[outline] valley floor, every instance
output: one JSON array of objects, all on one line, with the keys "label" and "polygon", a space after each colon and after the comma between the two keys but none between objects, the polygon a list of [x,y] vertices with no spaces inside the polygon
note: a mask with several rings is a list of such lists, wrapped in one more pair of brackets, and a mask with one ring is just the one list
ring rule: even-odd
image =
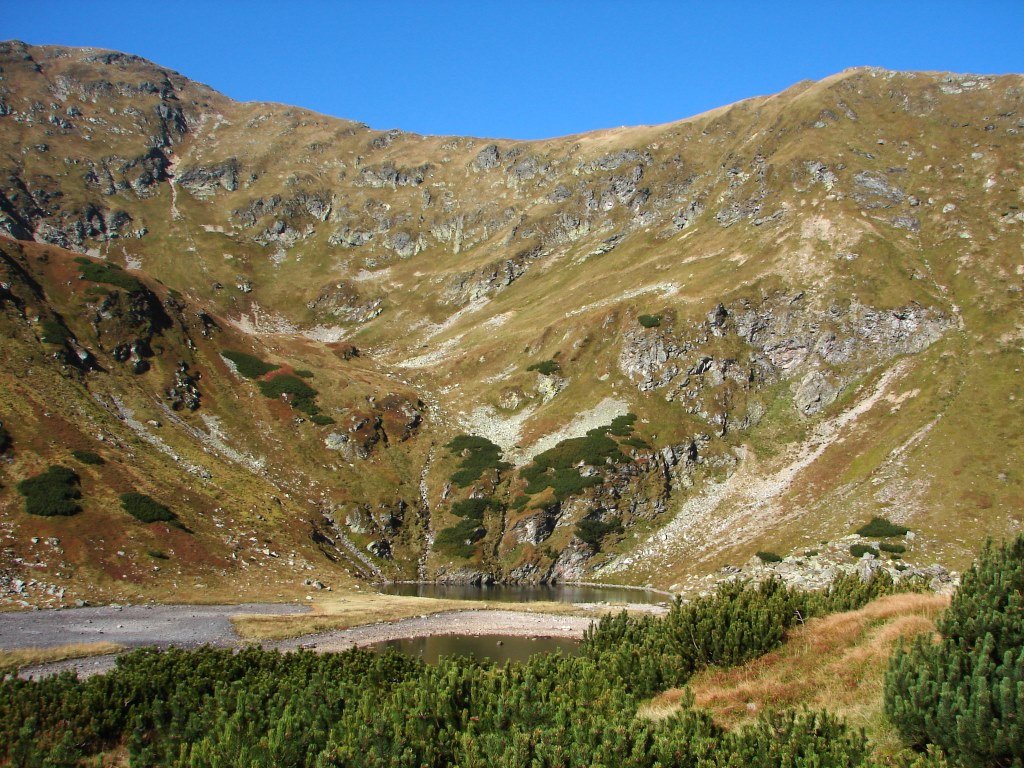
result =
[{"label": "valley floor", "polygon": [[237,648],[252,642],[282,650],[309,648],[321,652],[331,652],[393,640],[438,635],[509,635],[525,637],[581,638],[594,619],[609,610],[639,612],[664,612],[666,607],[636,604],[490,603],[379,595],[341,596],[314,606],[287,604],[110,606],[0,614],[0,661],[9,656],[3,667],[20,667],[20,676],[32,678],[70,670],[81,676],[103,673],[112,667],[118,655],[109,651],[149,646],[194,648],[203,645]]}]

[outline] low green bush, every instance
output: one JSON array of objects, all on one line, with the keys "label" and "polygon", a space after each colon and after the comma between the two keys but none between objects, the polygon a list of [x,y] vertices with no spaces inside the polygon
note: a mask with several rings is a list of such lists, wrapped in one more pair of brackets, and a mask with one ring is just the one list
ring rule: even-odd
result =
[{"label": "low green bush", "polygon": [[62,323],[52,318],[42,320],[41,327],[42,332],[41,339],[44,343],[62,346],[66,344],[70,339],[71,335]]},{"label": "low green bush", "polygon": [[551,375],[560,371],[560,366],[558,362],[552,359],[550,359],[529,365],[526,371],[535,371],[543,375]]},{"label": "low green bush", "polygon": [[755,554],[761,561],[761,562],[766,564],[782,562],[783,558],[779,555],[771,551],[759,551]]},{"label": "low green bush", "polygon": [[164,551],[156,549],[147,549],[147,555],[152,558],[161,560],[165,560],[169,559],[168,555]]},{"label": "low green bush", "polygon": [[268,380],[257,381],[257,385],[264,396],[275,400],[285,395],[293,408],[313,416],[319,414],[319,409],[314,402],[318,392],[299,378],[290,374],[279,374]]},{"label": "low green bush", "polygon": [[13,446],[13,440],[10,434],[6,428],[0,425],[0,455],[5,453]]},{"label": "low green bush", "polygon": [[862,544],[854,544],[849,547],[850,554],[859,560],[865,554],[870,554],[875,557],[879,557],[879,551],[876,549],[870,546]]},{"label": "low green bush", "polygon": [[27,513],[42,516],[72,516],[82,509],[76,501],[81,497],[79,476],[71,469],[57,465],[49,467],[46,471],[18,483],[17,490],[25,499],[25,508]]},{"label": "low green bush", "polygon": [[585,518],[577,523],[575,527],[575,536],[598,551],[605,537],[612,534],[621,534],[624,529],[621,520],[615,519],[606,521],[590,518]]},{"label": "low green bush", "polygon": [[548,470],[541,474],[534,476],[529,482],[525,490],[527,494],[539,494],[549,487],[553,489],[556,498],[560,501],[577,494],[588,488],[601,485],[603,481],[599,476],[582,476],[577,469],[571,467],[562,469]]},{"label": "low green bush", "polygon": [[878,548],[882,551],[895,554],[902,554],[906,552],[906,547],[900,544],[885,542],[880,542]]},{"label": "low green bush", "polygon": [[908,529],[893,523],[886,518],[875,516],[866,524],[857,530],[856,533],[861,536],[873,538],[882,538],[902,536],[908,533]]},{"label": "low green bush", "polygon": [[106,262],[98,262],[82,257],[74,259],[79,264],[80,278],[94,282],[112,285],[130,292],[137,292],[144,291],[145,287],[138,279],[122,270],[118,265]]},{"label": "low green bush", "polygon": [[119,497],[124,510],[143,523],[164,522],[174,523],[178,521],[178,516],[167,507],[147,495],[136,492],[128,492]]},{"label": "low green bush", "polygon": [[481,539],[486,533],[485,529],[472,519],[464,519],[455,525],[439,531],[435,539],[435,547],[440,551],[447,554],[464,558],[473,556],[475,543]]},{"label": "low green bush", "polygon": [[324,426],[331,425],[337,422],[333,418],[324,414],[318,413],[311,416],[310,419],[315,425]]},{"label": "low green bush", "polygon": [[74,458],[84,464],[100,466],[106,463],[104,459],[98,454],[94,452],[86,450],[73,450],[71,453]]},{"label": "low green bush", "polygon": [[966,573],[948,608],[937,622],[939,641],[929,631],[896,648],[886,673],[884,694],[885,714],[911,745],[922,750],[929,744],[937,745],[950,759],[950,764],[972,768],[1024,765],[1024,572],[1024,535],[999,547],[987,545],[978,562]]},{"label": "low green bush", "polygon": [[499,447],[486,438],[479,436],[463,434],[456,437],[446,445],[450,453],[461,456],[460,464],[451,477],[452,482],[458,487],[463,488],[467,487],[481,478],[486,471],[493,470],[503,471],[512,468],[512,465],[502,460],[502,453]]},{"label": "low green bush", "polygon": [[451,511],[454,515],[478,522],[482,521],[484,512],[490,509],[499,509],[500,505],[494,498],[471,498],[456,502],[451,506]]},{"label": "low green bush", "polygon": [[234,364],[239,374],[246,378],[257,379],[279,368],[280,366],[268,363],[253,355],[244,352],[228,349],[224,349],[220,354]]},{"label": "low green bush", "polygon": [[629,437],[633,431],[633,425],[637,419],[636,413],[628,413],[623,415],[617,416],[611,421],[608,431],[611,434],[618,437]]},{"label": "low green bush", "polygon": [[652,328],[660,326],[662,317],[659,315],[651,315],[645,314],[639,316],[637,318],[640,325],[646,328]]},{"label": "low green bush", "polygon": [[295,375],[301,378],[310,379],[314,377],[314,373],[312,371],[305,369],[295,369],[294,372]]}]

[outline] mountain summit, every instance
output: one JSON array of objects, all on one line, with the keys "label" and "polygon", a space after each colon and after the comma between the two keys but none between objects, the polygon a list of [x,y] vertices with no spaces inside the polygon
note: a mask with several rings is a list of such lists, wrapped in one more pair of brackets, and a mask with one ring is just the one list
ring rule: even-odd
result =
[{"label": "mountain summit", "polygon": [[[880,568],[961,567],[985,537],[1021,530],[1024,415],[1024,179],[1024,78],[856,69],[670,124],[610,130],[542,141],[506,141],[385,131],[279,104],[239,103],[143,59],[122,53],[0,42],[0,449],[0,602],[55,605],[79,599],[231,599],[298,595],[315,588],[385,579],[521,582],[599,580],[697,590],[742,568],[810,583],[873,561],[847,550],[865,546]],[[878,539],[853,533],[875,516],[910,534],[879,552]]]}]

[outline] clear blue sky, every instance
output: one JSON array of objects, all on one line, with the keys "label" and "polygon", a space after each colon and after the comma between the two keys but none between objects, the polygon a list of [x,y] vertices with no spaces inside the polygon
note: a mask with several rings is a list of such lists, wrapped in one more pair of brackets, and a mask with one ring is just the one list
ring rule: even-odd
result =
[{"label": "clear blue sky", "polygon": [[30,43],[105,47],[142,55],[238,99],[284,102],[367,123],[378,129],[397,128],[423,133],[538,138],[613,126],[667,122],[754,95],[776,92],[802,79],[817,79],[854,65],[985,73],[1024,72],[1024,0],[844,2],[785,0],[770,2],[535,1],[417,2],[406,0],[351,2],[251,1],[0,0],[0,39],[18,38]]}]

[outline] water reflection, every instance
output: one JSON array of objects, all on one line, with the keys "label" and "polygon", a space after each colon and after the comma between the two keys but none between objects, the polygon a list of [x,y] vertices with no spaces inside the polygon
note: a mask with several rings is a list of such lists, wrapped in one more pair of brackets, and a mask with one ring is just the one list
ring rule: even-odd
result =
[{"label": "water reflection", "polygon": [[388,641],[369,646],[373,650],[395,649],[412,656],[421,658],[430,665],[436,663],[441,656],[459,655],[491,660],[498,663],[509,661],[524,661],[534,654],[560,651],[567,656],[579,654],[579,642],[573,639],[561,638],[532,638],[502,635],[483,636],[461,635],[437,635],[428,637],[408,638]]},{"label": "water reflection", "polygon": [[665,595],[650,591],[611,587],[598,587],[571,585],[475,585],[420,583],[396,583],[381,586],[381,590],[384,594],[448,599],[489,601],[496,602],[524,602],[547,601],[575,603],[597,603],[601,602],[618,603],[668,604],[669,598]]}]

